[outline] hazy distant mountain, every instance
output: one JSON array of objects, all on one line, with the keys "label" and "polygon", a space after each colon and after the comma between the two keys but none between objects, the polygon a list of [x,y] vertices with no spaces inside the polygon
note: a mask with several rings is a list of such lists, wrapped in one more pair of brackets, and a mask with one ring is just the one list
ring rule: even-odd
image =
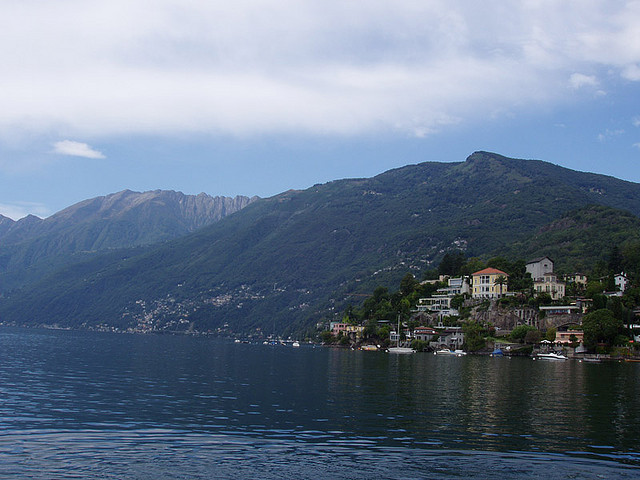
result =
[{"label": "hazy distant mountain", "polygon": [[625,238],[622,229],[635,229],[640,211],[640,185],[605,176],[574,171],[544,162],[512,159],[479,151],[462,163],[424,163],[396,169],[369,179],[340,180],[254,202],[241,211],[199,231],[145,251],[120,252],[75,266],[1,301],[0,312],[5,320],[77,325],[104,323],[123,327],[140,326],[174,329],[217,329],[226,324],[235,331],[296,331],[340,313],[346,303],[358,301],[357,293],[370,293],[376,284],[394,287],[406,272],[420,273],[436,264],[448,249],[463,249],[470,255],[544,255],[554,238],[542,235],[545,225],[549,231],[558,231],[564,217],[588,212],[591,204],[613,207],[588,214],[596,228],[572,230],[582,235],[580,247],[571,251],[574,258],[595,258],[608,252],[591,248],[589,238],[602,230],[597,227],[616,217],[632,219],[618,222],[617,240]]},{"label": "hazy distant mountain", "polygon": [[0,218],[0,278],[4,280],[5,287],[29,280],[30,276],[45,274],[49,268],[70,261],[70,256],[81,257],[103,250],[153,244],[179,237],[218,220],[243,208],[256,199],[240,196],[234,198],[224,197],[213,197],[202,193],[198,195],[186,195],[179,192],[158,190],[141,193],[126,190],[117,193],[80,202],[45,219],[41,219],[32,215],[16,221],[4,217]]}]

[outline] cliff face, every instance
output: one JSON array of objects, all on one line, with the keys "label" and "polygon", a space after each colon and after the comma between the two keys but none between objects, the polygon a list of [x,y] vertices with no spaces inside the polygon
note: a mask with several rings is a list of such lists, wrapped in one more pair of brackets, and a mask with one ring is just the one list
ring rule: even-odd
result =
[{"label": "cliff face", "polygon": [[186,195],[180,192],[156,190],[142,193],[127,190],[116,193],[79,202],[45,219],[31,215],[17,221],[0,217],[0,278],[5,288],[11,288],[38,278],[49,270],[80,257],[107,250],[149,245],[173,239],[214,223],[240,210],[258,198],[241,197],[213,197],[202,193],[198,195]]},{"label": "cliff face", "polygon": [[[231,197],[213,197],[203,193],[196,195],[186,195],[180,192],[156,190],[142,193],[127,190],[83,201],[65,209],[45,219],[30,215],[15,222],[5,217],[0,218],[0,238],[4,246],[53,235],[66,235],[71,232],[84,234],[83,230],[87,229],[92,231],[94,235],[87,235],[95,241],[84,241],[93,249],[125,247],[162,241],[191,232],[199,228],[213,223],[243,208],[256,199],[243,196]],[[104,229],[110,228],[109,223],[127,223],[127,230],[135,230],[135,234],[129,233],[119,241],[114,235],[111,241],[100,241]]]}]

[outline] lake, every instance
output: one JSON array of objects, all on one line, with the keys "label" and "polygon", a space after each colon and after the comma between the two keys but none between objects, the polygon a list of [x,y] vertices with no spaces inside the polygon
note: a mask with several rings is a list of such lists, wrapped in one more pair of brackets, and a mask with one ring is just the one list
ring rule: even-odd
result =
[{"label": "lake", "polygon": [[202,479],[233,478],[441,479],[446,478],[569,479],[640,478],[640,363],[535,362],[528,358],[446,357],[423,354],[403,356],[309,346],[296,347],[241,344],[214,338],[0,328],[0,478]]}]

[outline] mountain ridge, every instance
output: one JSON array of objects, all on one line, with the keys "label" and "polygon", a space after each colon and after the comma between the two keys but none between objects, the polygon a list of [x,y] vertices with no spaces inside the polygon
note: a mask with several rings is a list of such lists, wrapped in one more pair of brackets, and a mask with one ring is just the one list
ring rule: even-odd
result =
[{"label": "mountain ridge", "polygon": [[[52,321],[86,327],[102,322],[123,328],[218,330],[224,325],[237,332],[275,330],[279,332],[298,331],[338,315],[353,293],[369,293],[377,284],[395,285],[407,271],[418,275],[434,266],[447,251],[460,248],[469,256],[491,255],[507,252],[510,246],[533,238],[541,228],[571,212],[595,204],[612,208],[601,215],[619,215],[617,208],[627,210],[636,218],[640,213],[640,185],[604,176],[570,170],[546,162],[512,159],[487,152],[475,152],[464,162],[449,163],[427,162],[391,170],[367,179],[341,179],[300,191],[290,191],[252,203],[236,214],[167,243],[143,251],[116,253],[109,261],[102,259],[60,273],[58,277],[6,298],[0,305],[3,318],[17,319],[20,312],[36,322]],[[547,252],[529,252],[538,256]]]},{"label": "mountain ridge", "polygon": [[0,277],[6,287],[27,283],[31,277],[47,274],[49,264],[58,265],[105,250],[140,246],[163,242],[181,236],[215,222],[245,207],[259,197],[213,197],[203,193],[196,195],[186,195],[180,192],[160,190],[141,192],[124,190],[110,195],[91,198],[77,203],[43,219],[30,215],[12,223],[4,221],[0,224]]}]

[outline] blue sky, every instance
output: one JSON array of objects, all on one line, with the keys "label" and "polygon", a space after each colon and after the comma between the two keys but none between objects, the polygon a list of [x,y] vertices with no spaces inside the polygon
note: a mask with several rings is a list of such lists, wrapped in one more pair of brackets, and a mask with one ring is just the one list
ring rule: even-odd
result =
[{"label": "blue sky", "polygon": [[0,203],[0,214],[16,219],[30,213],[44,217],[84,199],[124,190],[172,189],[191,194],[267,196],[340,178],[373,176],[391,168],[424,161],[462,161],[475,150],[487,150],[514,157],[544,160],[578,170],[601,173],[640,183],[640,1],[530,0],[517,2],[454,0],[351,1],[347,0],[241,0],[123,1],[61,0],[15,2],[0,0]]}]

